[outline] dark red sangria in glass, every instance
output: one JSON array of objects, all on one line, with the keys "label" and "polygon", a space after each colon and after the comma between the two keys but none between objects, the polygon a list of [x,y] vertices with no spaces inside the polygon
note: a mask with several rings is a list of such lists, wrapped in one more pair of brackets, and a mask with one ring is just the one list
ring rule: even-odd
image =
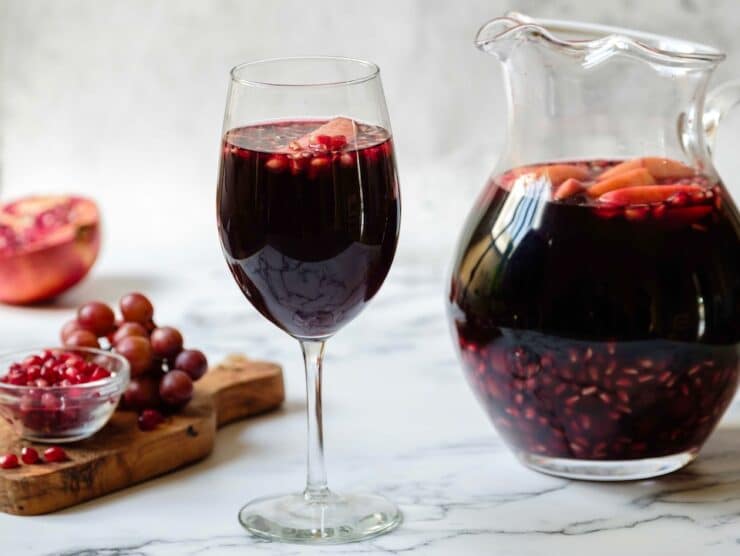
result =
[{"label": "dark red sangria in glass", "polygon": [[378,291],[390,268],[395,252],[400,222],[400,204],[391,136],[383,127],[354,122],[347,118],[336,118],[330,121],[301,120],[266,123],[229,130],[224,138],[219,186],[218,213],[221,241],[231,271],[244,294],[262,314],[293,336],[305,338],[327,338],[355,316]]}]

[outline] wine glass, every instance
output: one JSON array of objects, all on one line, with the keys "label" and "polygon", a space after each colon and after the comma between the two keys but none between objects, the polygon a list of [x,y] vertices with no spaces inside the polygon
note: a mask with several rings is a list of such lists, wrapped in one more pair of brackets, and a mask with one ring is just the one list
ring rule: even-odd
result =
[{"label": "wine glass", "polygon": [[303,354],[307,387],[308,463],[307,484],[303,493],[267,497],[251,501],[240,510],[239,520],[251,534],[272,540],[307,543],[341,543],[365,539],[388,532],[401,522],[401,513],[395,505],[381,496],[366,494],[336,494],[328,489],[324,461],[322,422],[322,361],[326,340],[358,314],[379,289],[390,268],[396,250],[400,221],[400,201],[390,124],[377,65],[369,62],[339,57],[302,57],[262,60],[233,67],[226,106],[217,197],[218,228],[225,259],[241,291],[260,313],[299,341]]}]

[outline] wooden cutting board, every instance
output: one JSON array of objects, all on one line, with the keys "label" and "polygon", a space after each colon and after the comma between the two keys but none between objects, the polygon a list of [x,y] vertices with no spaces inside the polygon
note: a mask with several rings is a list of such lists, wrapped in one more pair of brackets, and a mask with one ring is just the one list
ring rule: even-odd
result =
[{"label": "wooden cutting board", "polygon": [[[153,431],[143,432],[138,429],[135,412],[117,411],[107,425],[92,438],[64,446],[69,458],[67,462],[24,465],[12,470],[0,470],[0,511],[21,515],[36,515],[55,511],[141,482],[202,459],[213,450],[217,428],[231,422],[278,408],[284,399],[284,388],[281,368],[277,364],[250,360],[240,355],[232,355],[208,372],[196,385],[194,396],[186,408]],[[40,453],[48,446],[19,439],[6,422],[0,424],[0,453],[20,453],[23,446],[34,446]]]}]

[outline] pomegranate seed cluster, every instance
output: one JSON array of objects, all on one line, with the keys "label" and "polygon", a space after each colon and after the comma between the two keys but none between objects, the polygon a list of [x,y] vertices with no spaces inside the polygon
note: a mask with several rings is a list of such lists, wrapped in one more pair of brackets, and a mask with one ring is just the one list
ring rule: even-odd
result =
[{"label": "pomegranate seed cluster", "polygon": [[164,421],[163,413],[173,413],[185,407],[192,398],[195,382],[204,375],[208,367],[207,359],[201,351],[196,349],[185,349],[183,336],[177,328],[156,325],[154,321],[154,308],[150,300],[142,294],[134,292],[123,296],[119,302],[120,319],[112,308],[103,302],[93,301],[80,306],[75,319],[66,323],[61,330],[61,340],[66,346],[99,348],[103,347],[111,349],[128,360],[131,370],[131,381],[122,399],[122,407],[142,412],[138,420],[141,430],[151,430]]},{"label": "pomegranate seed cluster", "polygon": [[0,455],[0,469],[14,469],[20,467],[21,462],[26,465],[32,465],[42,463],[56,463],[66,461],[68,457],[65,450],[58,446],[53,446],[46,449],[43,453],[43,461],[34,447],[24,447],[21,452],[20,461],[16,454],[10,453]]},{"label": "pomegranate seed cluster", "polygon": [[665,456],[699,448],[711,432],[732,399],[738,383],[738,356],[734,347],[687,346],[672,342],[584,342],[561,339],[530,332],[520,332],[484,342],[465,337],[465,331],[461,329],[460,340],[461,355],[469,381],[482,400],[497,429],[508,442],[520,451],[550,457],[603,460],[620,460]]},{"label": "pomegranate seed cluster", "polygon": [[11,364],[7,373],[0,378],[0,382],[20,386],[33,386],[39,388],[59,386],[69,386],[102,380],[112,376],[108,370],[92,361],[87,361],[77,354],[72,352],[47,350],[40,354],[29,356],[21,362]]},{"label": "pomegranate seed cluster", "polygon": [[[73,431],[88,424],[96,419],[107,403],[115,403],[114,399],[100,396],[100,389],[93,384],[100,381],[101,388],[113,374],[106,368],[96,362],[97,356],[78,351],[46,350],[38,354],[28,356],[23,361],[12,363],[5,374],[0,379],[0,383],[24,388],[13,392],[16,402],[0,406],[0,412],[8,421],[22,424],[24,429],[35,436],[52,436]],[[91,384],[90,388],[82,386]]]},{"label": "pomegranate seed cluster", "polygon": [[35,198],[15,202],[0,207],[0,254],[13,253],[27,245],[42,240],[56,230],[66,226],[75,220],[75,213],[79,200],[74,198],[51,198]]}]

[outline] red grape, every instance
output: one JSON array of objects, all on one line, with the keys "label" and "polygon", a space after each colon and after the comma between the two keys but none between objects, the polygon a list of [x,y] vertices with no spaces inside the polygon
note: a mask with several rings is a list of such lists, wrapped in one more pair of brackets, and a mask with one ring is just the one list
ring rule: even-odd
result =
[{"label": "red grape", "polygon": [[156,356],[165,359],[173,359],[181,352],[183,345],[183,337],[177,329],[170,327],[161,327],[154,330],[151,334],[151,341],[152,347]]},{"label": "red grape", "polygon": [[154,377],[146,375],[131,379],[128,387],[123,396],[123,404],[126,408],[138,410],[156,408],[160,406],[161,402],[159,395],[159,381]]},{"label": "red grape", "polygon": [[164,375],[160,383],[159,389],[159,393],[161,397],[168,405],[176,407],[183,406],[189,402],[193,394],[193,383],[189,375],[183,371],[177,370],[172,370]]},{"label": "red grape", "polygon": [[207,360],[205,356],[201,351],[188,349],[190,350],[184,350],[175,358],[174,367],[187,373],[193,381],[197,381],[204,375],[207,370],[208,366]]},{"label": "red grape", "polygon": [[131,375],[136,376],[142,374],[148,370],[152,364],[153,360],[152,346],[148,339],[136,336],[127,336],[119,342],[115,344],[115,350],[129,361],[131,368]]},{"label": "red grape", "polygon": [[107,304],[97,301],[93,301],[83,305],[78,309],[77,316],[77,320],[84,328],[88,329],[100,337],[104,336],[113,330],[115,323],[115,316],[113,311]]},{"label": "red grape", "polygon": [[152,304],[147,297],[140,293],[130,293],[121,297],[120,304],[121,312],[125,321],[130,322],[136,322],[142,324],[148,323],[153,317],[154,308]]},{"label": "red grape", "polygon": [[63,343],[65,343],[68,336],[74,332],[80,330],[88,330],[76,320],[71,320],[64,324],[61,330],[60,337]]},{"label": "red grape", "polygon": [[82,347],[99,348],[100,346],[97,338],[95,334],[87,330],[76,330],[68,335],[64,342],[65,346],[74,347]]},{"label": "red grape", "polygon": [[112,336],[111,343],[114,345],[121,341],[123,338],[133,336],[147,338],[148,334],[147,330],[140,324],[135,322],[124,322]]}]

